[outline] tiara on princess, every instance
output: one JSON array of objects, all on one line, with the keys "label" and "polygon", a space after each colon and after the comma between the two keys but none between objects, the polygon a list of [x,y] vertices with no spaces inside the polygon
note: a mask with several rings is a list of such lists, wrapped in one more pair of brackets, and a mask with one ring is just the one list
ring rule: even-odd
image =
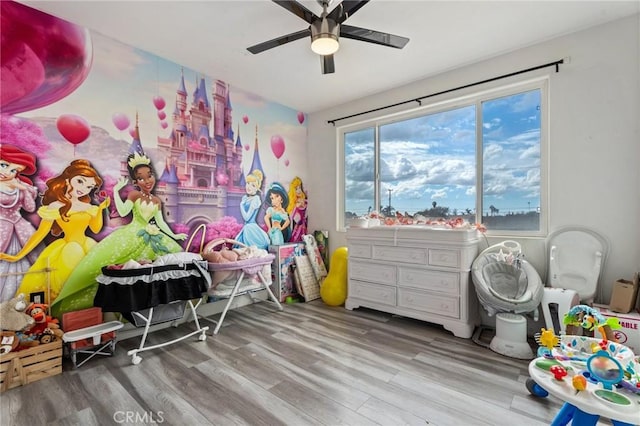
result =
[{"label": "tiara on princess", "polygon": [[134,155],[128,162],[129,167],[132,169],[139,165],[149,165],[151,161],[146,155],[142,154],[142,155],[137,152]]}]

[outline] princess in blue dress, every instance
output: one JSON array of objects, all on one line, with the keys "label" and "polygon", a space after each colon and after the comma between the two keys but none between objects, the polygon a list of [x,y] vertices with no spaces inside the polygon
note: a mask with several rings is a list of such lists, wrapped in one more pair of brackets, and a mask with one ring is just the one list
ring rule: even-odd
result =
[{"label": "princess in blue dress", "polygon": [[263,178],[263,173],[259,170],[253,170],[246,178],[246,183],[245,187],[246,193],[242,198],[240,205],[241,213],[243,219],[245,223],[243,227],[234,239],[249,246],[255,246],[262,249],[267,249],[270,242],[270,239],[266,232],[255,222],[262,203],[259,193]]},{"label": "princess in blue dress", "polygon": [[268,229],[268,234],[272,245],[281,245],[288,241],[290,237],[290,219],[286,209],[289,203],[287,192],[281,184],[277,183],[273,183],[270,187],[266,194],[266,201],[269,206],[266,211],[265,219],[265,223]]}]

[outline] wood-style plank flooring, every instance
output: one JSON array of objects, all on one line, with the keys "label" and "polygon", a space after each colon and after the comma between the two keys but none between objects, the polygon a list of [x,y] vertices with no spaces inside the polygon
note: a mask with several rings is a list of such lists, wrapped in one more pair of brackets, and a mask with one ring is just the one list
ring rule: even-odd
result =
[{"label": "wood-style plank flooring", "polygon": [[[114,357],[96,357],[74,371],[67,359],[62,374],[2,393],[0,397],[0,425],[92,425],[141,424],[194,425],[489,425],[548,425],[561,405],[558,399],[532,397],[525,387],[528,362],[504,357],[466,339],[457,338],[439,326],[365,309],[350,311],[325,306],[320,300],[309,303],[285,305],[285,312],[278,312],[266,301],[230,311],[219,334],[199,342],[195,336],[172,345],[140,353],[143,362],[134,366],[126,352],[137,347],[140,339],[133,338],[119,342]],[[179,337],[194,327],[193,322],[151,333],[148,345]]]}]

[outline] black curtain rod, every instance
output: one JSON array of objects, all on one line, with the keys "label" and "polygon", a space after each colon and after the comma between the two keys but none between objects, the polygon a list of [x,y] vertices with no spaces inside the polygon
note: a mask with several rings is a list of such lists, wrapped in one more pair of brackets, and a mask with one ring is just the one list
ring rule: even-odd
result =
[{"label": "black curtain rod", "polygon": [[335,122],[338,121],[378,111],[413,102],[416,102],[420,105],[422,105],[421,100],[431,97],[440,95],[467,88],[487,83],[506,78],[525,73],[553,66],[555,66],[556,72],[559,72],[559,65],[564,63],[564,59],[561,59],[556,61],[514,72],[483,80],[449,89],[435,93],[404,101],[381,107],[358,113],[330,120],[327,121],[328,124],[333,124],[335,127]]}]

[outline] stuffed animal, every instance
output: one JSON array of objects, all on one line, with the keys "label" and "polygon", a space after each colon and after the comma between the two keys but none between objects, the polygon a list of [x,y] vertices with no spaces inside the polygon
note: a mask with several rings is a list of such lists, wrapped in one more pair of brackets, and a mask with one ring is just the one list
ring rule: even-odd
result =
[{"label": "stuffed animal", "polygon": [[0,330],[17,331],[21,331],[29,328],[35,324],[35,320],[29,315],[24,312],[27,306],[24,295],[22,293],[7,301],[0,303]]},{"label": "stuffed animal", "polygon": [[61,339],[64,334],[59,325],[58,320],[51,317],[45,312],[49,305],[32,303],[27,309],[27,313],[32,317],[35,323],[27,332],[27,334],[39,336],[38,339],[41,343],[49,343],[58,339]]},{"label": "stuffed animal", "polygon": [[24,332],[17,332],[16,335],[19,341],[18,348],[15,350],[17,351],[25,349],[32,347],[37,346],[41,343],[39,339],[40,336],[33,335],[29,334],[25,334]]},{"label": "stuffed animal", "polygon": [[19,339],[15,331],[0,331],[0,356],[16,350],[19,344]]}]

